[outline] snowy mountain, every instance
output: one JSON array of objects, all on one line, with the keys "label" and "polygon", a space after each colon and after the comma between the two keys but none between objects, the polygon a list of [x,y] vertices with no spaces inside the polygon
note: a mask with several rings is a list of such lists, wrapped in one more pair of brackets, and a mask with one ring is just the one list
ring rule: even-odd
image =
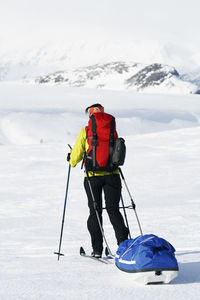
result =
[{"label": "snowy mountain", "polygon": [[36,82],[42,84],[46,83],[55,84],[64,84],[68,86],[95,88],[101,88],[117,90],[130,90],[150,92],[183,93],[183,94],[194,93],[198,93],[198,86],[194,83],[190,83],[189,78],[186,80],[181,77],[175,68],[165,65],[156,63],[148,65],[146,65],[139,63],[128,63],[120,61],[103,64],[97,64],[86,67],[78,68],[71,71],[60,71],[49,74],[45,76],[41,76],[36,79]]}]

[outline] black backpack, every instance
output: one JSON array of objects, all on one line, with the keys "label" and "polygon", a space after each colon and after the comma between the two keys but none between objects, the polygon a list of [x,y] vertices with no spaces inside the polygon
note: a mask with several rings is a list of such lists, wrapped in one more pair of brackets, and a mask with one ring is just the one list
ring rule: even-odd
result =
[{"label": "black backpack", "polygon": [[126,152],[125,140],[122,138],[117,138],[114,143],[112,158],[112,164],[118,167],[118,166],[122,166],[124,164]]}]

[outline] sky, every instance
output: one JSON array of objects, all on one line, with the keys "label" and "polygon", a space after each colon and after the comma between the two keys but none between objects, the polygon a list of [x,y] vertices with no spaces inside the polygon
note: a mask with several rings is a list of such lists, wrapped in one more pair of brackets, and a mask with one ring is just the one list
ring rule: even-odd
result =
[{"label": "sky", "polygon": [[[87,43],[90,43],[90,54],[95,58],[95,53],[99,52],[99,45],[105,45],[111,42],[116,43],[117,47],[107,48],[107,53],[112,52],[112,49],[118,49],[117,57],[120,52],[124,52],[129,58],[132,54],[136,61],[154,60],[154,56],[161,62],[165,62],[180,67],[184,62],[186,70],[196,65],[200,66],[200,56],[199,52],[200,42],[200,37],[199,33],[200,23],[199,13],[200,9],[200,2],[197,0],[150,0],[100,0],[19,0],[15,1],[11,0],[0,0],[0,54],[11,52],[11,56],[14,51],[21,51],[36,46],[42,47],[48,45],[56,45],[59,52],[63,44],[69,46],[72,42],[74,55],[73,64],[76,60],[78,64],[84,64],[88,55],[88,48],[85,48],[84,57],[81,62],[79,49]],[[96,48],[91,49],[91,45],[97,45]],[[77,51],[76,51],[73,44],[77,44]],[[122,48],[118,45],[126,45]],[[100,50],[104,53],[104,47]],[[100,54],[102,58],[104,54]]]},{"label": "sky", "polygon": [[199,39],[198,31],[200,27],[200,23],[199,14],[200,4],[198,0],[169,0],[165,1],[155,0],[123,0],[103,0],[99,1],[89,0],[75,0],[71,1],[67,0],[20,0],[16,1],[10,0],[0,0],[0,36],[10,42],[21,43],[28,41],[31,43],[36,41],[40,42],[57,38],[64,39],[89,38],[111,38],[115,39],[122,38],[132,39],[137,38],[145,38],[160,39],[169,38],[173,36],[185,40],[192,40]]}]

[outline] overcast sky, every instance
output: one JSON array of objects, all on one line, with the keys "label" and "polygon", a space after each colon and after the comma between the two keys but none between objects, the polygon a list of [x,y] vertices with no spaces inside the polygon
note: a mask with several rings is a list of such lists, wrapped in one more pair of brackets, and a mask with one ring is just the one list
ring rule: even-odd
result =
[{"label": "overcast sky", "polygon": [[80,38],[101,38],[118,39],[123,38],[132,39],[136,38],[165,39],[172,37],[194,43],[199,42],[200,38],[199,34],[200,22],[199,14],[200,10],[200,0],[105,0],[15,0],[0,0],[0,38],[5,40],[10,43],[14,42],[22,44],[28,41],[30,43],[37,41],[40,42],[57,38],[69,40]]},{"label": "overcast sky", "polygon": [[72,0],[0,0],[0,52],[1,62],[7,63],[10,59],[18,61],[18,57],[28,61],[42,53],[47,65],[59,58],[67,55],[66,65],[78,66],[113,60],[128,60],[146,63],[157,62],[168,64],[174,66],[183,72],[200,68],[200,36],[199,32],[200,24],[200,0],[194,0]]}]

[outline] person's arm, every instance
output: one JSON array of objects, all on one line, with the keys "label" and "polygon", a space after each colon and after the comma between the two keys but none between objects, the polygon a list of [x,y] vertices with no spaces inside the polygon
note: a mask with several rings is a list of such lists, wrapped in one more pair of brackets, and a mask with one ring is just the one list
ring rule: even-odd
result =
[{"label": "person's arm", "polygon": [[82,128],[82,129],[79,134],[71,152],[70,159],[70,161],[69,162],[72,167],[75,167],[82,159],[84,154],[85,148],[85,143],[86,135],[85,128]]}]

